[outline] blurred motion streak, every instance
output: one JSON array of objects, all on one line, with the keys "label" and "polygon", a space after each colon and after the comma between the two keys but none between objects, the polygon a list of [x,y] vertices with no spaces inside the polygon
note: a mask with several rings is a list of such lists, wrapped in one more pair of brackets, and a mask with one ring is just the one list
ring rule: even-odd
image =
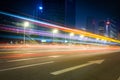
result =
[{"label": "blurred motion streak", "polygon": [[110,41],[113,42],[120,43],[120,41],[118,40],[107,37],[95,34],[88,32],[80,30],[67,28],[62,26],[60,26],[53,24],[45,22],[32,19],[20,16],[11,14],[4,12],[0,11],[0,15],[1,14],[13,17],[18,18],[29,21],[30,22],[34,23],[40,26],[51,28],[55,28],[59,30],[61,30],[67,32],[72,32],[76,34],[83,35],[88,37],[95,38],[95,39],[98,38],[102,40]]}]

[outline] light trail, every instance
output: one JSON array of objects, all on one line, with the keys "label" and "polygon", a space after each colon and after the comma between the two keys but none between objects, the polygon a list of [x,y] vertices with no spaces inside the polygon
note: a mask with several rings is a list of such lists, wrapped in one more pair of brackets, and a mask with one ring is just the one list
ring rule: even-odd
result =
[{"label": "light trail", "polygon": [[45,22],[32,19],[20,16],[11,14],[4,12],[0,11],[0,15],[1,14],[13,17],[18,18],[29,21],[38,25],[45,27],[52,28],[56,28],[63,31],[68,32],[72,32],[76,34],[83,35],[89,37],[97,39],[95,38],[97,38],[108,41],[117,42],[115,43],[120,43],[120,40],[113,39],[108,37],[102,36],[88,32],[87,32],[80,30],[67,28],[53,24],[52,24]]},{"label": "light trail", "polygon": [[[42,36],[53,37],[52,33],[46,31],[38,30],[34,30],[30,31],[29,29],[24,32],[27,34],[40,35]],[[17,33],[22,33],[23,35],[24,30],[22,29],[12,28],[8,28],[3,26],[3,28],[1,25],[0,30],[2,31],[3,30],[4,31],[16,33],[19,32]],[[63,38],[65,38],[70,39],[70,38],[68,35],[62,34],[58,33],[60,34],[54,34],[54,37]],[[78,36],[74,36],[72,37],[71,38],[72,39],[74,39],[74,40],[78,39]]]},{"label": "light trail", "polygon": [[[77,40],[80,41],[81,40],[94,42],[94,40],[90,39],[83,38],[82,40],[79,36],[74,36],[70,37],[70,36],[66,34],[62,34],[58,33],[59,34],[54,34],[54,37],[61,38],[65,39],[63,40],[56,40],[56,42],[64,42],[66,38],[67,39]],[[28,28],[25,32],[27,33],[25,34],[37,35],[51,37],[53,37],[53,34],[50,32],[39,30],[34,30],[30,31]],[[3,30],[4,31],[16,33],[22,33],[23,35],[24,30],[20,28],[13,28],[6,26],[2,26],[1,24],[0,30],[2,31]],[[20,37],[16,36],[6,36],[9,38],[15,38],[22,39],[23,37],[18,36]],[[34,38],[34,40],[43,40],[40,38]],[[48,39],[44,39],[48,41],[53,41],[49,39]],[[4,35],[4,36],[0,35],[3,37],[7,37]],[[27,40],[29,39],[27,38],[26,38]],[[77,41],[77,43],[78,43],[78,42]]]}]

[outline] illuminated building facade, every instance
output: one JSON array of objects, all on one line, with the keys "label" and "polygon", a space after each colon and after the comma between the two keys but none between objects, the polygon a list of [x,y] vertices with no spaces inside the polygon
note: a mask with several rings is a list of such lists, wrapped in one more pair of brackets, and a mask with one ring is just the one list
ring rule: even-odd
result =
[{"label": "illuminated building facade", "polygon": [[115,21],[112,20],[112,19],[109,19],[105,20],[99,21],[98,26],[98,32],[101,36],[102,35],[113,38],[118,38],[118,29],[116,25]]},{"label": "illuminated building facade", "polygon": [[99,34],[104,36],[106,32],[105,23],[106,22],[102,20],[98,22],[98,34]]}]

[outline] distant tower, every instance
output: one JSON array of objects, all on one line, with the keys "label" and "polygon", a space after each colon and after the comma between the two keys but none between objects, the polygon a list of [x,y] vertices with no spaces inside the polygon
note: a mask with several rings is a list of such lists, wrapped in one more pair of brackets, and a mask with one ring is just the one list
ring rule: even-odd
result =
[{"label": "distant tower", "polygon": [[86,27],[87,31],[94,33],[96,33],[96,23],[94,17],[88,16],[87,19],[86,23]]},{"label": "distant tower", "polygon": [[110,26],[110,21],[108,19],[105,24],[106,30],[106,36],[109,37],[110,35],[110,29],[109,31],[111,24]]},{"label": "distant tower", "polygon": [[75,19],[76,15],[75,17],[76,13],[76,5],[75,7],[76,1],[74,0],[65,0],[65,25],[69,27],[70,25],[71,28],[75,28]]},{"label": "distant tower", "polygon": [[118,38],[118,31],[119,31],[116,25],[116,22],[112,19],[107,19],[106,22],[106,36],[113,38]]},{"label": "distant tower", "polygon": [[109,19],[105,20],[99,21],[98,26],[98,32],[101,36],[102,35],[113,38],[118,38],[118,31],[119,31],[116,25],[116,22],[111,19]]},{"label": "distant tower", "polygon": [[103,36],[106,35],[106,28],[105,25],[106,27],[105,22],[104,20],[100,20],[98,23],[98,34],[103,35]]}]

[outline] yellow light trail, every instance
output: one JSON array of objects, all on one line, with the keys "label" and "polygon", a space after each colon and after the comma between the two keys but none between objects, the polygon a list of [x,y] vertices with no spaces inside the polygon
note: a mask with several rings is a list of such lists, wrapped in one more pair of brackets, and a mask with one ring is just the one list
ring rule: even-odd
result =
[{"label": "yellow light trail", "polygon": [[85,31],[81,30],[74,29],[68,28],[61,26],[48,24],[38,24],[41,25],[44,27],[53,28],[57,28],[55,29],[61,30],[67,32],[73,33],[79,35],[83,35],[87,37],[96,38],[94,39],[99,39],[103,40],[108,41],[119,43],[120,43],[120,40],[118,40],[107,37],[96,34]]},{"label": "yellow light trail", "polygon": [[51,28],[55,28],[59,30],[65,31],[66,32],[70,32],[71,34],[71,32],[75,34],[83,35],[89,37],[97,39],[99,38],[99,39],[113,42],[120,43],[120,40],[118,40],[107,37],[95,34],[88,32],[80,30],[68,28],[61,26],[53,24],[50,23],[37,20],[36,20],[29,18],[24,17],[12,14],[0,11],[0,15],[1,14],[13,17],[21,19],[28,21],[32,23],[34,23],[38,25],[42,25],[44,27]]}]

